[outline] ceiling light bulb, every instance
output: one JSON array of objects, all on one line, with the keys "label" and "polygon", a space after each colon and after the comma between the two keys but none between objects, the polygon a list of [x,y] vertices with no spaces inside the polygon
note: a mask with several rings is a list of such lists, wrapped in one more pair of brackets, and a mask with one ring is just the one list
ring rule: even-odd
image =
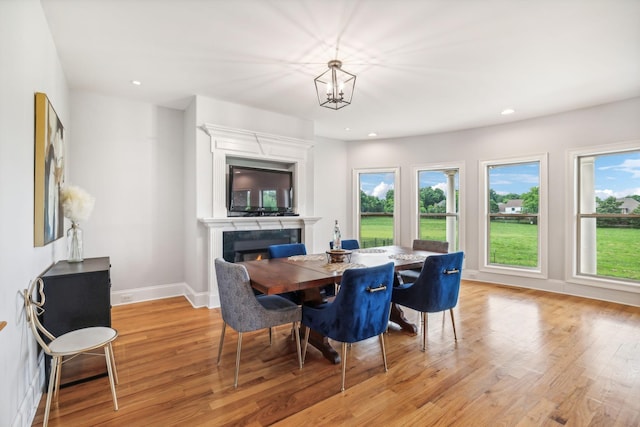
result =
[{"label": "ceiling light bulb", "polygon": [[141,82],[138,80],[133,80],[130,82],[134,85],[139,86],[141,85]]},{"label": "ceiling light bulb", "polygon": [[509,115],[515,113],[515,110],[511,108],[506,108],[508,109],[504,109],[501,113],[503,115]]},{"label": "ceiling light bulb", "polygon": [[367,135],[370,137],[376,137],[377,135],[377,133],[375,132],[371,132]]}]

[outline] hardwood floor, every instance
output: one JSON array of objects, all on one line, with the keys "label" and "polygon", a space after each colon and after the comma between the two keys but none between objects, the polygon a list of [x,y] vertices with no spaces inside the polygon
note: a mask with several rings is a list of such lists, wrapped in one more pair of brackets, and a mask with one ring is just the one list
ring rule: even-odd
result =
[{"label": "hardwood floor", "polygon": [[[420,352],[420,338],[392,329],[385,335],[389,370],[385,375],[377,338],[353,345],[349,353],[345,392],[340,392],[340,366],[330,364],[314,349],[310,348],[303,370],[299,370],[289,326],[277,327],[272,347],[265,331],[244,334],[238,390],[233,388],[237,334],[228,327],[220,366],[215,365],[221,328],[220,309],[193,309],[185,299],[177,298],[113,307],[113,324],[120,334],[114,345],[120,383],[117,387],[120,410],[114,413],[107,377],[61,389],[58,406],[52,407],[49,426],[98,426],[350,425],[563,426],[640,426],[640,308],[543,292],[464,281],[456,314],[458,341],[454,341],[449,315],[429,314],[427,351]],[[33,425],[42,425],[45,395],[40,405]],[[406,317],[417,320],[417,313],[410,311]]]}]

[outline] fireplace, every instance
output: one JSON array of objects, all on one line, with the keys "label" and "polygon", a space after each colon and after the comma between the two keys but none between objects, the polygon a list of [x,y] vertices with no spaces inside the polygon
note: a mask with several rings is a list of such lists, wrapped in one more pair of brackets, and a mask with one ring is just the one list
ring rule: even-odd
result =
[{"label": "fireplace", "polygon": [[301,243],[301,229],[282,229],[280,230],[261,230],[239,231],[226,231],[222,233],[223,239],[223,258],[230,262],[248,261],[251,260],[268,258],[268,246],[276,244]]}]

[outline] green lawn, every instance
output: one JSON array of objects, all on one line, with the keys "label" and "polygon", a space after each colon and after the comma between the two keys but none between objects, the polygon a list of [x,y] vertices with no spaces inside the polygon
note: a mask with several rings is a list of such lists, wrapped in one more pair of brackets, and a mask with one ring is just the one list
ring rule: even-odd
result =
[{"label": "green lawn", "polygon": [[[598,227],[597,232],[597,242],[598,275],[623,278],[635,280],[640,280],[640,228],[608,228]],[[536,267],[538,262],[537,257],[537,225],[499,222],[493,222],[491,226],[490,257],[490,263],[527,267]],[[362,218],[360,237],[360,243],[362,247],[369,247],[393,244],[393,221],[392,217],[374,216]],[[430,219],[421,221],[421,239],[445,240],[445,219]]]}]

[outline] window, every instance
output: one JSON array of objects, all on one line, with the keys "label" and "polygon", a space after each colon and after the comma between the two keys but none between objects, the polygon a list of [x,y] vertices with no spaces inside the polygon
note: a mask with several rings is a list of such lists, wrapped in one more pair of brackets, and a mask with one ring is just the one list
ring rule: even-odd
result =
[{"label": "window", "polygon": [[389,245],[393,245],[398,232],[397,225],[398,198],[395,197],[399,173],[397,168],[390,169],[366,169],[354,170],[355,195],[354,206],[357,206],[355,222],[357,225],[358,237],[361,248]]},{"label": "window", "polygon": [[637,258],[640,251],[640,147],[636,144],[632,150],[580,152],[573,153],[573,157],[576,199],[574,208],[575,220],[574,273],[578,276],[606,280],[626,282],[637,285],[640,281],[640,263]]},{"label": "window", "polygon": [[420,239],[449,241],[449,251],[452,252],[460,250],[459,238],[460,234],[459,227],[459,203],[461,199],[459,194],[460,170],[459,166],[445,167],[441,165],[433,167],[421,167],[416,169],[417,185],[416,184],[417,231],[414,235]]},{"label": "window", "polygon": [[483,222],[480,229],[484,231],[484,238],[481,244],[484,270],[536,277],[546,277],[546,250],[547,246],[546,233],[546,155],[520,158],[503,161],[482,162],[481,172],[484,185],[484,195],[482,202]]}]

